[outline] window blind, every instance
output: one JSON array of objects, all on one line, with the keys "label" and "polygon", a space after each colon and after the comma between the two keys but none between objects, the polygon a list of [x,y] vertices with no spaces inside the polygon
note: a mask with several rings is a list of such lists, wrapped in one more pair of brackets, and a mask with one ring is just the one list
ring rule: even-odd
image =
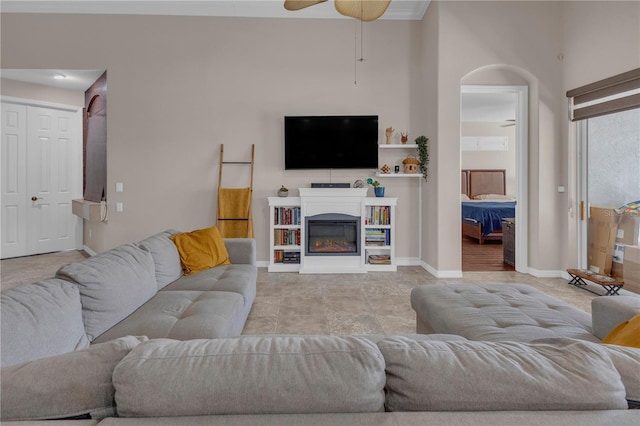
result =
[{"label": "window blind", "polygon": [[628,110],[636,108],[640,108],[640,67],[633,70],[604,79],[572,90],[569,90],[566,95],[569,99],[569,112],[571,121],[576,121]]}]

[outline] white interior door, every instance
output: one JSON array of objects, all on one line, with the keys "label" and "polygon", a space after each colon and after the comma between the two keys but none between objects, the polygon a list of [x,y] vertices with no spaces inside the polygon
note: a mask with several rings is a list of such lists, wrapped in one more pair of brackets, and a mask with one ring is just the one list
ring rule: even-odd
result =
[{"label": "white interior door", "polygon": [[[24,107],[24,133],[19,133],[3,123],[3,183],[2,258],[21,256],[80,248],[82,243],[82,220],[72,214],[71,199],[82,197],[82,163],[81,136],[82,122],[79,110],[60,109],[49,107],[16,105],[3,102],[3,119],[5,106],[10,115],[14,107]],[[10,184],[5,192],[5,181]],[[17,147],[12,149],[14,139]],[[19,137],[12,134],[25,135]],[[15,180],[19,183],[11,184]]]},{"label": "white interior door", "polygon": [[1,252],[2,258],[21,256],[26,254],[27,205],[26,162],[27,133],[26,126],[26,106],[2,102],[1,108],[2,134],[1,157],[2,155],[1,174],[2,183],[1,188],[2,207],[1,214]]}]

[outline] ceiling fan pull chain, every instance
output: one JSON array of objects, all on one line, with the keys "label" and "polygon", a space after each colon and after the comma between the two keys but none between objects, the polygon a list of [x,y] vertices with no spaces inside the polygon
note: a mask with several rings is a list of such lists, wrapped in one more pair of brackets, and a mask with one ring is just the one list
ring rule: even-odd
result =
[{"label": "ceiling fan pull chain", "polygon": [[354,20],[354,86],[357,86],[357,22],[358,21]]},{"label": "ceiling fan pull chain", "polygon": [[[354,20],[354,56],[355,60],[354,65],[354,86],[357,86],[357,68],[358,62],[362,63],[366,61],[364,57],[363,28],[363,24],[364,24],[362,20]],[[357,26],[359,22],[360,28],[360,57],[358,58],[357,46],[358,44],[358,28]]]}]

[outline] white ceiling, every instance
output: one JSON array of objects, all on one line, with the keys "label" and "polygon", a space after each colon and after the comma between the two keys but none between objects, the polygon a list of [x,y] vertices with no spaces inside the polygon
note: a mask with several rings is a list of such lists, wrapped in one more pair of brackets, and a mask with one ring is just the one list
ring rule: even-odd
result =
[{"label": "white ceiling", "polygon": [[[12,80],[38,84],[68,90],[85,92],[106,70],[79,70],[57,69],[2,69],[0,72],[0,77]],[[54,79],[57,74],[66,77],[62,79]]]},{"label": "white ceiling", "polygon": [[[2,0],[0,6],[2,13],[60,13],[83,14],[127,14],[211,16],[277,18],[338,18],[351,19],[341,15],[336,11],[332,0],[297,11],[288,11],[283,8],[284,0],[138,0],[131,1],[114,0]],[[381,19],[412,20],[421,20],[431,0],[392,0],[387,10]]]},{"label": "white ceiling", "polygon": [[514,93],[463,93],[461,100],[461,122],[489,122],[493,123],[504,122],[510,120],[515,120],[516,116],[517,100],[517,95]]}]

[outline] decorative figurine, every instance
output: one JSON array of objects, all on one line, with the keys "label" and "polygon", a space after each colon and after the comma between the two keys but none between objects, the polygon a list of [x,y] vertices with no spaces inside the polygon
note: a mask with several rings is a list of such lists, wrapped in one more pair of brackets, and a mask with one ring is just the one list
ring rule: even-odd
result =
[{"label": "decorative figurine", "polygon": [[280,189],[278,191],[278,196],[281,197],[287,197],[289,193],[288,189],[282,185]]},{"label": "decorative figurine", "polygon": [[402,133],[401,131],[401,142],[402,144],[406,144],[408,140],[408,133],[407,131],[403,131]]},{"label": "decorative figurine", "polygon": [[385,129],[386,140],[386,144],[390,144],[390,139],[394,131],[395,130],[391,127],[389,127]]}]

